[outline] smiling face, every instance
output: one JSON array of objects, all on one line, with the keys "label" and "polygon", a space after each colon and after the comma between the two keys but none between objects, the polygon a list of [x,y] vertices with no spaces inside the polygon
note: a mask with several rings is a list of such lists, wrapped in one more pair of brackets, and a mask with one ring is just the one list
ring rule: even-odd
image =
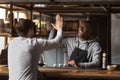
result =
[{"label": "smiling face", "polygon": [[87,38],[88,40],[91,35],[92,33],[92,28],[89,22],[87,21],[81,21],[78,31],[78,36],[81,38],[86,40]]}]

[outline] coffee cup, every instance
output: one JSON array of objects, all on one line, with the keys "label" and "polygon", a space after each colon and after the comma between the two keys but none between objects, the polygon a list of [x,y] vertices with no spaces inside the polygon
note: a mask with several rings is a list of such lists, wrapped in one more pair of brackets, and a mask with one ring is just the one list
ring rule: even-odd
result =
[{"label": "coffee cup", "polygon": [[117,67],[117,65],[108,65],[107,68],[107,70],[112,71],[116,69]]}]

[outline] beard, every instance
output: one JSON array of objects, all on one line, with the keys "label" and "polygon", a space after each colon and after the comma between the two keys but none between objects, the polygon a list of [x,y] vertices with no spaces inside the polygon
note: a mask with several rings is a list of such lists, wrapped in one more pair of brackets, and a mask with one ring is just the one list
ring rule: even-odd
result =
[{"label": "beard", "polygon": [[89,39],[89,35],[84,33],[79,33],[78,31],[78,37],[84,40],[88,40]]}]

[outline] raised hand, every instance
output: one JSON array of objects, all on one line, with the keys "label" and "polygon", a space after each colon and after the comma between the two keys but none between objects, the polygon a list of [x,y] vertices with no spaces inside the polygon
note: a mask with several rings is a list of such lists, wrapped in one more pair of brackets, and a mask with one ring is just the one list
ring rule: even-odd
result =
[{"label": "raised hand", "polygon": [[56,16],[56,21],[53,25],[53,23],[50,25],[52,25],[54,29],[59,30],[61,30],[63,27],[63,17],[61,17],[58,13]]}]

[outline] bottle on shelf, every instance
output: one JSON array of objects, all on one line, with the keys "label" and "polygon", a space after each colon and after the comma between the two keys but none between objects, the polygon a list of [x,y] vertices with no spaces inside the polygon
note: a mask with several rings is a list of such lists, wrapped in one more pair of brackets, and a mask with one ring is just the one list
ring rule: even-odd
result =
[{"label": "bottle on shelf", "polygon": [[64,52],[64,62],[63,67],[67,67],[67,61],[68,57],[67,52],[67,47],[65,46],[63,50]]},{"label": "bottle on shelf", "polygon": [[107,60],[106,54],[107,53],[103,52],[102,57],[102,69],[106,69],[107,63],[106,59]]}]

